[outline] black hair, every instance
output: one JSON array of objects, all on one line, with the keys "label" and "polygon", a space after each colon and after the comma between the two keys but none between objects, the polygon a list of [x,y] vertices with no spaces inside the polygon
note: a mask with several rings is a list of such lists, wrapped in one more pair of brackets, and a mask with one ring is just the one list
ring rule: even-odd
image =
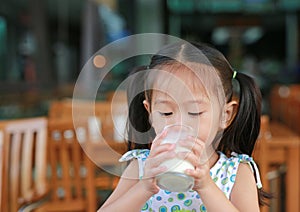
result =
[{"label": "black hair", "polygon": [[130,78],[127,90],[128,114],[127,127],[128,133],[127,131],[128,139],[127,141],[128,145],[128,150],[135,149],[150,149],[151,141],[155,138],[155,134],[154,130],[151,125],[149,119],[149,115],[148,111],[144,108],[143,102],[145,99],[145,93],[144,89],[145,79],[146,76],[144,70],[147,70],[147,66],[138,66],[133,69],[130,73]]},{"label": "black hair", "polygon": [[[204,64],[210,66],[212,71],[216,70],[218,76],[221,81],[227,103],[231,101],[233,97],[237,97],[238,107],[235,116],[228,127],[224,130],[223,135],[216,149],[229,156],[231,152],[234,152],[251,156],[257,139],[259,134],[260,127],[261,107],[261,103],[262,99],[260,90],[253,79],[245,74],[239,72],[236,74],[224,55],[216,49],[205,44],[182,42],[168,45],[151,58],[150,66],[138,67],[134,72],[145,73],[136,78],[134,76],[128,90],[129,114],[129,121],[135,129],[129,128],[128,135],[129,141],[128,145],[129,149],[146,148],[150,148],[151,142],[155,135],[155,133],[149,121],[149,115],[142,102],[146,99],[151,101],[151,89],[144,89],[144,92],[136,92],[137,87],[140,89],[145,85],[147,77],[147,68],[151,69],[171,65],[175,63],[188,62],[199,64]],[[270,195],[259,188],[259,202],[262,206],[265,198],[270,198]],[[136,139],[140,138],[138,133],[134,133],[134,129],[138,132],[143,132],[143,138],[146,142],[142,142],[135,143]],[[239,93],[234,92],[233,81],[235,80],[239,83]],[[199,51],[204,57],[200,57]],[[138,94],[133,96],[131,94]]]}]

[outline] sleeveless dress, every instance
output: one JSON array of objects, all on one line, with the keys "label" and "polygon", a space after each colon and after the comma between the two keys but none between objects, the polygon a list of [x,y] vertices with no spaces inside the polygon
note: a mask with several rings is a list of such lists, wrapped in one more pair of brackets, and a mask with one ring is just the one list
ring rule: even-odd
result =
[{"label": "sleeveless dress", "polygon": [[[207,211],[199,195],[196,191],[191,190],[187,192],[171,192],[166,190],[160,189],[158,193],[154,195],[149,199],[141,210],[141,212],[198,212]],[[262,187],[258,169],[253,159],[245,154],[240,154],[232,153],[231,157],[228,158],[224,153],[218,152],[219,156],[220,156],[218,160],[215,164],[210,170],[210,174],[213,180],[216,184],[223,192],[229,200],[234,183],[237,171],[240,163],[248,163],[255,175],[258,189]],[[140,180],[143,176],[143,170],[145,161],[149,155],[150,151],[147,149],[138,149],[129,151],[121,157],[120,162],[129,161],[133,159],[137,159],[139,167],[139,174]]]}]

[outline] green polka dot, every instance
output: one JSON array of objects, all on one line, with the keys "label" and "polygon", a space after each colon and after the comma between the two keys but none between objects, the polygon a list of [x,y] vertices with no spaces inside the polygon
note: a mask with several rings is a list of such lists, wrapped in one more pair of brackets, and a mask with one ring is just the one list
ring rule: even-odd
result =
[{"label": "green polka dot", "polygon": [[224,185],[228,182],[228,177],[224,178],[221,182],[223,186]]},{"label": "green polka dot", "polygon": [[230,178],[231,183],[232,182],[235,182],[236,175],[234,173]]},{"label": "green polka dot", "polygon": [[171,212],[176,212],[180,211],[180,206],[179,205],[175,205],[171,208]]},{"label": "green polka dot", "polygon": [[166,206],[162,206],[159,208],[159,212],[167,212],[167,207]]},{"label": "green polka dot", "polygon": [[177,193],[177,197],[179,200],[183,200],[185,198],[185,194],[183,193],[179,193],[178,195]]},{"label": "green polka dot", "polygon": [[216,177],[212,179],[214,180],[212,181],[217,182],[218,178],[219,177]]},{"label": "green polka dot", "polygon": [[190,206],[192,204],[192,200],[190,199],[185,201],[184,202],[185,207],[186,206]]},{"label": "green polka dot", "polygon": [[204,204],[200,205],[200,211],[202,212],[206,212],[206,209],[204,205],[202,205]]},{"label": "green polka dot", "polygon": [[148,210],[148,206],[149,208],[148,203],[147,203],[143,206],[142,211],[144,211]]},{"label": "green polka dot", "polygon": [[169,202],[173,202],[174,199],[173,198],[169,198],[168,201]]}]

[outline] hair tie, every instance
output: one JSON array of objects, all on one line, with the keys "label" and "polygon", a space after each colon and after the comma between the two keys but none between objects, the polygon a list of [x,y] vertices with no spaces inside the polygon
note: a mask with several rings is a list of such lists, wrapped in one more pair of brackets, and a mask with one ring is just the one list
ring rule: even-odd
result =
[{"label": "hair tie", "polygon": [[237,71],[233,71],[233,74],[232,79],[235,79],[237,74]]}]

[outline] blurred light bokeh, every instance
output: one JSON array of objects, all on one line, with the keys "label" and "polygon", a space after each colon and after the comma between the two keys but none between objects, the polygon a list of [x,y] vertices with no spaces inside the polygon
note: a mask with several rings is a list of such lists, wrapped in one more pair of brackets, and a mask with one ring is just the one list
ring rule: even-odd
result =
[{"label": "blurred light bokeh", "polygon": [[[82,68],[89,58],[102,47],[111,42],[129,35],[149,32],[173,35],[189,41],[198,41],[212,44],[224,53],[236,70],[249,73],[256,79],[260,86],[264,96],[264,112],[268,114],[268,104],[267,99],[271,89],[276,84],[286,84],[299,83],[300,79],[299,56],[299,25],[300,4],[299,0],[159,0],[7,0],[1,0],[0,5],[0,119],[34,116],[47,114],[49,103],[52,99],[71,98],[75,82]],[[116,66],[106,77],[105,83],[100,89],[98,100],[106,99],[104,93],[115,89],[118,85],[128,74],[133,66],[148,63],[150,56],[143,56],[129,59]],[[99,57],[98,65],[104,62]]]}]

